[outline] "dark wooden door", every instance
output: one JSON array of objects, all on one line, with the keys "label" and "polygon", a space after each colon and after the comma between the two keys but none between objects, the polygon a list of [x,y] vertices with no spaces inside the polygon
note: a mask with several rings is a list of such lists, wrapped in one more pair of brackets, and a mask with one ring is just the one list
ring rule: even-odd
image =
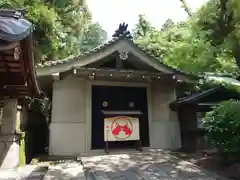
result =
[{"label": "dark wooden door", "polygon": [[[142,115],[139,116],[140,128],[140,137],[142,141],[142,145],[146,147],[149,146],[149,133],[148,116],[147,99],[147,95],[146,88],[138,87],[128,87],[106,86],[92,86],[92,138],[91,145],[92,149],[102,149],[105,147],[104,140],[104,115],[101,110],[127,111],[130,110],[137,110],[142,112]],[[122,148],[133,147],[133,142],[122,142],[110,143],[110,147],[117,148]],[[129,102],[133,102],[134,106],[129,106]],[[108,105],[104,107],[104,102]]]}]

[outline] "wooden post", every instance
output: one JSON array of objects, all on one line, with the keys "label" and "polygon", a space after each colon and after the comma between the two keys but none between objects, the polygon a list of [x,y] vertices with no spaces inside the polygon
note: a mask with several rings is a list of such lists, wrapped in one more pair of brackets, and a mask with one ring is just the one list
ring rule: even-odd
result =
[{"label": "wooden post", "polygon": [[142,151],[142,148],[141,139],[137,140],[136,141],[136,150]]},{"label": "wooden post", "polygon": [[141,139],[138,140],[139,147],[139,151],[143,152],[142,151],[142,146]]},{"label": "wooden post", "polygon": [[105,141],[105,153],[109,154],[109,147],[108,149],[109,145],[108,147],[108,141]]}]

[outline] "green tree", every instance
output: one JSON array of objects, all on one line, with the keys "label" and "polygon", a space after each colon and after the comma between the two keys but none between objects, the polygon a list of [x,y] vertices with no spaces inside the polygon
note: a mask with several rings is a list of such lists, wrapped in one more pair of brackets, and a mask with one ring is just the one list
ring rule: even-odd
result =
[{"label": "green tree", "polygon": [[223,161],[227,163],[231,162],[239,158],[240,158],[240,120],[239,122],[240,114],[240,105],[238,101],[230,100],[229,101],[223,102],[217,106],[211,111],[207,113],[204,119],[204,126],[207,131],[207,136],[218,150],[218,152]]},{"label": "green tree", "polygon": [[151,25],[151,23],[147,20],[145,15],[141,14],[140,16],[139,14],[139,19],[137,25],[136,23],[136,27],[133,30],[133,36],[135,39],[147,36],[149,32],[150,34],[154,29]]},{"label": "green tree", "polygon": [[[82,53],[83,50],[87,51],[97,46],[103,42],[106,38],[104,31],[100,25],[92,22],[91,15],[88,9],[84,0],[72,0],[68,1],[62,0],[47,0],[43,1],[37,0],[20,0],[16,1],[12,0],[5,0],[0,2],[0,8],[26,8],[28,13],[27,12],[26,18],[32,22],[35,25],[34,36],[36,44],[36,55],[37,59],[41,62],[52,60],[61,59],[66,57],[72,54],[77,54]],[[96,41],[82,43],[84,38],[86,41],[86,37],[91,31],[91,35]]]},{"label": "green tree", "polygon": [[225,55],[232,57],[235,61],[240,63],[240,54],[239,50],[240,46],[239,42],[240,38],[239,24],[240,22],[240,12],[239,14],[240,6],[240,2],[236,0],[210,0],[202,7],[196,15],[195,19],[196,23],[196,26],[200,27],[203,31],[207,32],[206,37],[211,43],[214,47],[218,47],[220,50],[225,52]]},{"label": "green tree", "polygon": [[162,26],[161,31],[166,31],[172,28],[173,26],[174,28],[174,23],[171,19],[167,19],[163,25]]},{"label": "green tree", "polygon": [[100,24],[96,23],[95,24],[91,24],[86,28],[85,28],[82,36],[80,42],[80,51],[83,52],[88,51],[88,50],[98,46],[104,41],[107,39],[107,33],[101,28]]},{"label": "green tree", "polygon": [[[238,42],[240,33],[238,28],[240,21],[237,0],[211,0],[196,12],[191,14],[191,15],[186,21],[175,23],[168,19],[159,30],[152,28],[150,23],[145,22],[145,29],[148,29],[148,33],[140,36],[134,36],[136,42],[152,54],[157,59],[163,61],[169,65],[189,72],[197,74],[205,72],[218,72],[238,74],[239,70],[236,63],[240,57]],[[136,32],[141,31],[141,17],[134,31]]]}]

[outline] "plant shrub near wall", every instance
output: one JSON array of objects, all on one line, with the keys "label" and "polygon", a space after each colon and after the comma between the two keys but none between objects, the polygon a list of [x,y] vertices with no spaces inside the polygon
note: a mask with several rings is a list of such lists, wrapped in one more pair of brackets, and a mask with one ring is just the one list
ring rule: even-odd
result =
[{"label": "plant shrub near wall", "polygon": [[23,132],[19,135],[21,136],[20,141],[20,164],[21,166],[26,165],[26,161],[25,146],[25,133]]},{"label": "plant shrub near wall", "polygon": [[224,163],[230,163],[240,158],[240,102],[232,100],[230,100],[221,103],[213,108],[213,110],[207,113],[204,119],[204,126],[206,129],[208,133],[207,132],[207,137],[211,140],[213,144],[217,149],[220,156]]}]

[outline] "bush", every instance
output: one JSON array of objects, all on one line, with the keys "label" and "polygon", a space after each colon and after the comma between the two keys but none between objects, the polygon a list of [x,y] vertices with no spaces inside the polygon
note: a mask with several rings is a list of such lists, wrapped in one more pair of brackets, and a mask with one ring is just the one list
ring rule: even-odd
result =
[{"label": "bush", "polygon": [[26,165],[26,159],[25,144],[25,133],[23,132],[21,133],[20,146],[20,164],[21,166]]},{"label": "bush", "polygon": [[228,163],[233,161],[239,158],[240,156],[240,104],[238,101],[230,100],[221,103],[213,108],[213,110],[207,113],[204,119],[204,126],[208,133],[207,132],[207,137],[211,140],[213,145],[217,148],[219,154],[223,161]]}]

